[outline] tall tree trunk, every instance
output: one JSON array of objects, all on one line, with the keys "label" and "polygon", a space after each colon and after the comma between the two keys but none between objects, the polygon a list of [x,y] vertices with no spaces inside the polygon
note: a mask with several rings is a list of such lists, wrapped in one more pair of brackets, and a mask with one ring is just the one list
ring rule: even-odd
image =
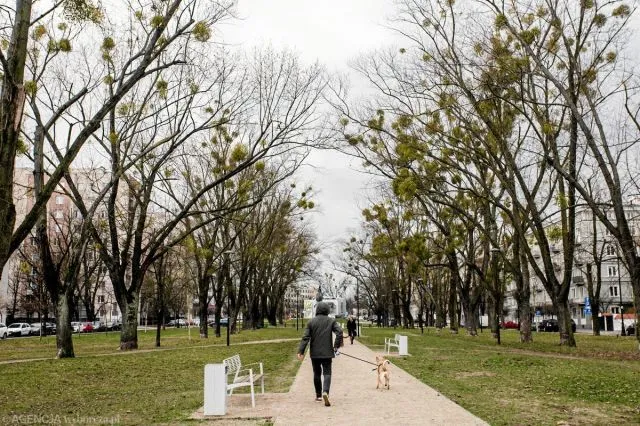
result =
[{"label": "tall tree trunk", "polygon": [[402,306],[403,312],[403,316],[405,320],[405,325],[404,323],[405,328],[413,328],[414,326],[414,319],[410,309],[411,301],[412,300],[403,300]]},{"label": "tall tree trunk", "polygon": [[220,336],[221,338],[221,331],[220,322],[221,318],[222,306],[220,303],[216,303],[215,308],[214,316],[215,324],[215,336],[219,338]]},{"label": "tall tree trunk", "polygon": [[[157,309],[157,323],[156,330],[155,347],[161,347],[161,333],[162,327],[164,323],[166,312],[165,299],[164,278],[157,275],[156,281],[157,287],[156,303]],[[164,259],[162,257],[159,262],[162,264]]]},{"label": "tall tree trunk", "polygon": [[493,296],[492,292],[488,292],[489,297],[487,299],[487,314],[489,326],[493,339],[497,339],[498,332],[497,325],[499,320],[496,317],[496,313],[497,311],[496,306],[496,302]]},{"label": "tall tree trunk", "polygon": [[636,328],[636,333],[635,335],[638,342],[638,349],[640,352],[640,332],[638,331],[638,327],[640,324],[640,262],[638,262],[629,267],[630,271],[630,277],[633,287],[634,306],[636,307],[636,316],[635,320]]},{"label": "tall tree trunk", "polygon": [[[592,270],[593,266],[590,262],[586,265],[587,285],[587,291],[589,296],[591,308],[592,333],[595,337],[600,335],[599,317],[600,299],[599,291],[596,292],[594,287],[593,272]],[[598,290],[600,286],[597,286]]]},{"label": "tall tree trunk", "polygon": [[13,202],[13,189],[15,161],[25,100],[24,79],[24,73],[28,43],[28,34],[31,16],[32,0],[17,0],[16,5],[12,34],[9,46],[6,52],[8,67],[5,71],[2,81],[2,89],[0,95],[0,273],[9,259],[16,216],[15,206]]},{"label": "tall tree trunk", "polygon": [[134,350],[138,348],[137,332],[138,324],[138,317],[137,319],[139,302],[139,292],[135,291],[128,293],[124,306],[120,306],[123,314],[122,327],[120,339],[120,350]]},{"label": "tall tree trunk", "polygon": [[208,315],[209,293],[210,276],[206,276],[200,278],[198,284],[198,304],[200,325],[199,329],[200,333],[200,338],[208,338]]},{"label": "tall tree trunk", "polygon": [[276,308],[275,306],[271,306],[269,309],[267,316],[268,324],[275,327],[277,324]]},{"label": "tall tree trunk", "polygon": [[531,343],[533,340],[531,329],[531,307],[530,300],[531,294],[530,279],[530,275],[528,267],[528,261],[524,250],[517,249],[519,260],[517,266],[519,273],[515,274],[516,278],[516,297],[518,308],[520,343]]},{"label": "tall tree trunk", "polygon": [[72,358],[75,356],[72,338],[71,317],[71,312],[70,308],[72,301],[72,290],[69,290],[59,295],[57,299],[56,310],[57,310],[56,323],[56,341],[57,351],[56,358]]},{"label": "tall tree trunk", "polygon": [[457,284],[456,286],[457,281],[456,278],[458,277],[457,272],[451,271],[451,283],[449,287],[448,298],[448,310],[450,326],[450,331],[453,335],[458,333],[458,327],[456,311],[457,299],[457,290],[456,292]]},{"label": "tall tree trunk", "polygon": [[571,315],[569,305],[566,299],[562,303],[557,303],[558,315],[558,321],[560,337],[560,344],[574,347],[576,346],[574,334],[572,330],[571,323]]}]

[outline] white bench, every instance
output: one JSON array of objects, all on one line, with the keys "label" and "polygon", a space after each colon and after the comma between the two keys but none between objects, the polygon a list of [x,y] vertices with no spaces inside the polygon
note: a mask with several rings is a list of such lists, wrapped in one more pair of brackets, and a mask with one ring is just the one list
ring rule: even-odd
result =
[{"label": "white bench", "polygon": [[400,347],[400,334],[395,334],[395,336],[392,340],[392,338],[385,338],[385,344],[384,349],[389,355],[391,347],[396,347],[399,351]]},{"label": "white bench", "polygon": [[[232,395],[234,389],[246,386],[250,386],[252,406],[255,408],[254,383],[260,379],[261,385],[261,393],[264,394],[264,380],[263,363],[261,362],[249,364],[242,366],[239,354],[223,360],[228,380],[227,381],[227,390],[229,395]],[[259,365],[259,374],[256,370],[255,374],[252,368],[245,368],[249,365]],[[230,381],[228,376],[232,376]]]}]

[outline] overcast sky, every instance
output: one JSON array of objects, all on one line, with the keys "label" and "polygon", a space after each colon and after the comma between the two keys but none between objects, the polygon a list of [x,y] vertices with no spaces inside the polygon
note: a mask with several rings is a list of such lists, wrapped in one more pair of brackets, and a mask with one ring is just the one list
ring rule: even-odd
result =
[{"label": "overcast sky", "polygon": [[[393,9],[393,0],[239,0],[238,11],[241,19],[230,22],[221,29],[224,42],[240,45],[248,49],[254,46],[272,45],[276,48],[288,48],[297,52],[304,61],[310,63],[318,61],[326,66],[332,72],[349,73],[348,64],[350,60],[376,48],[388,45],[391,34],[384,26]],[[325,152],[315,152],[309,160],[310,166],[303,169],[304,182],[310,184],[319,192],[315,200],[320,209],[313,217],[321,244],[326,247],[323,258],[341,251],[338,240],[350,236],[348,230],[356,229],[361,218],[360,211],[364,204],[364,191],[369,178],[355,171],[350,159],[337,153]],[[351,75],[352,86],[360,86],[356,75]],[[331,272],[331,265],[326,261],[322,268],[327,272]]]}]

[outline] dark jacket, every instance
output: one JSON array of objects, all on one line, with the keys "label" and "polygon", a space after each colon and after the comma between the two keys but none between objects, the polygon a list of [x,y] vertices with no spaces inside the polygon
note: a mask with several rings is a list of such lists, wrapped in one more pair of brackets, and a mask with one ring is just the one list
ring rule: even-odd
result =
[{"label": "dark jacket", "polygon": [[[310,358],[331,358],[335,357],[335,350],[342,346],[342,329],[336,320],[328,316],[330,310],[328,304],[324,302],[319,302],[316,307],[316,316],[311,320],[308,323],[301,341],[298,352],[303,355],[310,340]],[[335,342],[332,341],[332,333],[335,334]]]},{"label": "dark jacket", "polygon": [[349,335],[354,334],[356,333],[357,323],[356,325],[356,321],[357,320],[349,318],[351,319],[348,319],[346,324],[348,333]]}]

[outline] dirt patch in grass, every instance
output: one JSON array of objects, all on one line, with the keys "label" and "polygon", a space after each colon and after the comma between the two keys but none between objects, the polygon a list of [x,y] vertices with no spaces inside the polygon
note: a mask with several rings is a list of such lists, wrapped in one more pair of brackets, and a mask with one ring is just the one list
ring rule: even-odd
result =
[{"label": "dirt patch in grass", "polygon": [[611,424],[611,415],[593,407],[572,407],[568,409],[568,417],[566,420],[566,424],[594,425],[600,425]]},{"label": "dirt patch in grass", "polygon": [[456,373],[456,378],[462,378],[481,377],[492,377],[496,376],[496,374],[491,372],[477,371],[473,372],[462,372]]}]

